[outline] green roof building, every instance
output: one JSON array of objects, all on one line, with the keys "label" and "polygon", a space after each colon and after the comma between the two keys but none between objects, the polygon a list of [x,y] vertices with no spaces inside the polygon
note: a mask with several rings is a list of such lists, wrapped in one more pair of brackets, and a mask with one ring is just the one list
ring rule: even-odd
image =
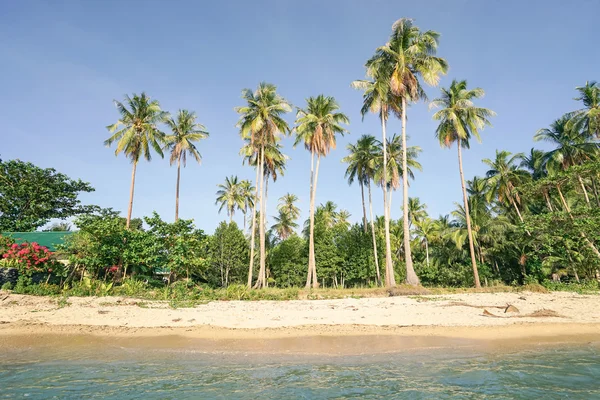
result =
[{"label": "green roof building", "polygon": [[74,233],[69,231],[58,231],[56,232],[4,232],[0,234],[3,236],[12,237],[16,243],[30,243],[35,242],[42,246],[46,247],[53,252],[57,250],[57,246],[63,244],[66,237]]}]

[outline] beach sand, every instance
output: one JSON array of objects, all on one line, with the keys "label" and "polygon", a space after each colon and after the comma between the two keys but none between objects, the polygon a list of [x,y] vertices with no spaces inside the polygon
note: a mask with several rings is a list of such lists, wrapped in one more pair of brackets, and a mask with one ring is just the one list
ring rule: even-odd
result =
[{"label": "beach sand", "polygon": [[[473,293],[463,294],[328,300],[263,301],[217,301],[191,308],[171,309],[167,302],[152,302],[118,297],[86,298],[69,298],[67,306],[61,307],[55,298],[0,294],[0,349],[41,346],[54,349],[58,346],[116,346],[146,348],[192,348],[197,351],[216,352],[259,352],[295,354],[364,354],[383,353],[415,348],[464,347],[497,348],[558,343],[600,343],[600,296],[561,292],[547,293]],[[504,312],[508,304],[515,306],[518,311]]]}]

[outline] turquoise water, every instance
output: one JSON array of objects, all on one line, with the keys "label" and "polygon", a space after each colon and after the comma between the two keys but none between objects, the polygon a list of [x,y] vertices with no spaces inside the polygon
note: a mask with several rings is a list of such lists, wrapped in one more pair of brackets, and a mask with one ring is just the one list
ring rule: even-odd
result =
[{"label": "turquoise water", "polygon": [[588,345],[566,348],[549,348],[500,354],[444,350],[409,352],[371,356],[334,357],[330,356],[263,356],[250,354],[226,355],[196,354],[192,352],[170,351],[153,352],[123,349],[115,361],[106,355],[80,354],[63,360],[47,361],[37,359],[32,349],[0,354],[0,398],[61,399],[344,399],[419,399],[423,398],[484,399],[600,399],[600,347]]}]

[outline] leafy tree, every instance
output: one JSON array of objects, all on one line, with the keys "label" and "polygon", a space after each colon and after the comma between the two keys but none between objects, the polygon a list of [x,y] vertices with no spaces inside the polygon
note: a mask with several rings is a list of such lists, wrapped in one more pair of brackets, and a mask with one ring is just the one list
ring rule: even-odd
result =
[{"label": "leafy tree", "polygon": [[159,101],[150,99],[143,91],[141,95],[133,94],[133,97],[125,96],[125,104],[118,101],[114,101],[120,116],[119,121],[106,127],[113,135],[104,142],[107,147],[117,142],[115,155],[122,153],[131,160],[132,168],[130,195],[126,225],[129,229],[131,219],[133,203],[136,168],[141,157],[151,162],[151,147],[163,158],[163,151],[160,145],[164,143],[164,133],[158,129],[158,124],[166,121],[170,115],[166,112],[161,110]]},{"label": "leafy tree", "polygon": [[433,115],[433,119],[440,121],[436,134],[441,146],[449,147],[455,142],[457,143],[459,167],[466,220],[475,287],[481,287],[478,273],[473,240],[462,162],[462,148],[469,148],[471,135],[480,141],[479,130],[490,124],[489,118],[495,115],[493,111],[475,106],[473,100],[483,97],[484,93],[482,88],[468,89],[466,80],[460,81],[453,80],[448,89],[442,89],[442,96],[432,101],[431,106],[443,108]]},{"label": "leafy tree", "polygon": [[[330,151],[336,147],[336,135],[343,135],[346,131],[341,124],[350,124],[347,116],[339,111],[339,105],[333,97],[327,97],[323,95],[307,98],[307,108],[297,110],[296,129],[297,133],[296,144],[303,142],[306,148],[311,154],[310,208],[309,213],[310,226],[309,243],[309,255],[306,288],[318,286],[316,269],[314,235],[314,221],[316,190],[318,178],[320,159],[328,155]],[[316,165],[314,165],[315,154],[317,158]]]},{"label": "leafy tree", "polygon": [[221,221],[210,240],[209,255],[211,270],[211,276],[210,281],[220,286],[225,287],[235,283],[240,284],[244,281],[249,254],[249,248],[248,243],[242,230],[240,230],[235,222],[226,223]]},{"label": "leafy tree", "polygon": [[296,287],[301,286],[304,282],[306,259],[306,251],[305,253],[306,244],[304,240],[295,234],[281,241],[272,249],[270,258],[271,272],[276,285],[282,287]]},{"label": "leafy tree", "polygon": [[52,168],[42,169],[30,163],[17,160],[4,161],[0,160],[0,231],[9,232],[18,232],[33,231],[47,223],[52,219],[64,219],[87,212],[92,208],[82,205],[78,197],[80,193],[87,193],[95,191],[89,184],[80,180],[74,180]]},{"label": "leafy tree", "polygon": [[179,198],[180,174],[181,164],[186,167],[187,156],[192,156],[199,164],[201,161],[201,155],[194,143],[202,139],[206,138],[209,134],[206,129],[202,124],[196,122],[196,114],[187,110],[179,110],[176,119],[170,118],[166,120],[166,124],[171,130],[173,134],[165,136],[165,140],[171,152],[170,161],[171,166],[176,160],[177,164],[176,198],[175,213],[175,222],[179,217]]}]

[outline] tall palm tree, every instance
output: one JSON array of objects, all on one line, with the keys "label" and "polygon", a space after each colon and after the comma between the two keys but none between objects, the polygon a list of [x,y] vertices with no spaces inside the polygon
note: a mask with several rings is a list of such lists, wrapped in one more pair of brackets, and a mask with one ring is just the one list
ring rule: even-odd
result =
[{"label": "tall palm tree", "polygon": [[[547,175],[546,164],[546,154],[544,151],[532,148],[528,154],[522,154],[521,157],[520,167],[524,168],[529,171],[531,178],[535,181],[543,178]],[[554,209],[549,195],[548,188],[542,187],[542,192],[548,208],[551,213]]]},{"label": "tall palm tree", "polygon": [[249,180],[242,180],[239,185],[240,189],[240,194],[244,203],[244,206],[242,211],[244,216],[244,223],[243,227],[244,233],[246,230],[246,218],[248,209],[254,207],[255,195],[254,193],[256,189]]},{"label": "tall palm tree", "polygon": [[206,129],[202,124],[196,122],[196,114],[187,110],[179,110],[176,119],[170,118],[165,121],[173,133],[164,137],[169,149],[171,150],[170,165],[177,161],[176,203],[175,208],[175,221],[178,221],[179,211],[179,203],[180,173],[181,163],[185,168],[188,155],[192,157],[200,164],[202,158],[200,153],[194,143],[209,136],[209,134]]},{"label": "tall palm tree", "polygon": [[406,154],[407,164],[407,168],[405,169],[402,166],[404,155],[403,147],[401,138],[395,134],[387,140],[387,171],[383,171],[383,147],[380,143],[379,153],[375,160],[376,164],[375,178],[383,187],[384,175],[387,176],[387,186],[389,190],[389,197],[387,201],[388,213],[391,219],[392,193],[400,187],[400,182],[404,180],[404,169],[406,171],[409,178],[414,179],[414,169],[421,171],[423,166],[416,160],[421,151],[420,146],[409,146]]},{"label": "tall palm tree", "polygon": [[299,218],[300,214],[300,209],[296,206],[296,202],[298,202],[298,197],[294,194],[288,192],[288,193],[279,198],[279,202],[277,207],[278,211],[285,213],[292,219],[290,220],[295,220]]},{"label": "tall palm tree", "polygon": [[466,80],[459,81],[453,80],[449,88],[440,90],[442,95],[431,103],[431,107],[442,107],[433,116],[434,120],[441,121],[435,132],[441,146],[450,148],[453,142],[457,142],[459,169],[463,197],[470,252],[473,270],[475,287],[480,288],[480,283],[475,254],[470,216],[462,162],[462,148],[469,148],[472,135],[480,142],[479,131],[487,125],[491,125],[489,118],[495,115],[493,111],[475,106],[473,100],[483,97],[484,93],[482,88],[468,89]]},{"label": "tall palm tree", "polygon": [[[576,129],[578,127],[570,124],[570,115],[565,115],[551,124],[550,128],[540,129],[534,137],[534,141],[546,141],[554,144],[557,148],[545,154],[545,164],[549,173],[554,173],[562,170],[563,171],[574,165],[578,165],[584,162],[597,158],[600,149],[600,145],[585,134]],[[578,180],[582,189],[587,204],[590,205],[588,193],[582,178],[578,175]]]},{"label": "tall palm tree", "polygon": [[409,220],[412,225],[417,225],[421,221],[427,218],[427,204],[421,203],[419,197],[410,197],[408,203],[408,208]]},{"label": "tall palm tree", "polygon": [[[260,186],[260,194],[259,198],[260,210],[259,236],[260,248],[260,266],[258,279],[255,287],[261,288],[266,286],[266,259],[265,236],[265,206],[264,202],[265,150],[266,145],[275,143],[279,134],[287,134],[290,130],[286,121],[282,118],[283,114],[291,111],[291,105],[277,93],[276,86],[262,82],[255,91],[248,89],[242,90],[242,98],[246,101],[246,105],[234,109],[241,115],[238,124],[242,138],[248,139],[252,146],[258,149],[258,170],[258,178],[257,187]],[[252,269],[253,257],[250,258],[250,269]]]},{"label": "tall palm tree", "polygon": [[488,201],[492,198],[497,198],[500,203],[508,202],[509,206],[513,206],[519,219],[523,224],[524,222],[519,206],[521,203],[521,199],[516,189],[520,185],[528,181],[530,176],[526,171],[519,168],[516,164],[517,160],[522,159],[523,155],[520,153],[514,155],[510,152],[496,150],[496,156],[494,160],[488,159],[483,159],[483,163],[490,167],[486,174],[489,189],[488,196]]},{"label": "tall palm tree", "polygon": [[276,232],[280,240],[284,240],[293,234],[294,230],[298,225],[293,218],[291,214],[282,209],[279,209],[279,215],[274,217],[275,223],[271,228],[272,230]]},{"label": "tall palm tree", "polygon": [[215,204],[220,204],[219,213],[225,207],[231,223],[233,220],[234,213],[236,208],[242,210],[244,209],[245,202],[240,189],[240,183],[237,176],[226,177],[225,183],[217,185],[219,189],[216,193],[217,196]]},{"label": "tall palm tree", "polygon": [[[304,142],[305,148],[311,152],[311,173],[309,218],[310,222],[309,249],[309,260],[306,287],[318,287],[314,249],[314,219],[316,191],[320,161],[321,157],[327,156],[330,151],[336,147],[336,135],[342,135],[347,131],[340,125],[349,123],[348,117],[339,111],[339,106],[333,97],[320,96],[307,98],[307,107],[303,109],[298,109],[296,123],[296,144]],[[315,154],[317,156],[316,167],[314,163]]]},{"label": "tall palm tree", "polygon": [[[382,130],[383,158],[383,165],[387,165],[387,123],[390,113],[397,115],[401,115],[401,100],[391,92],[390,85],[391,70],[389,65],[381,62],[376,69],[368,61],[366,65],[368,80],[357,80],[352,82],[351,86],[356,89],[363,90],[363,105],[361,109],[361,113],[364,121],[364,116],[369,112],[376,114],[380,119]],[[392,287],[396,285],[393,264],[391,248],[390,225],[390,216],[388,215],[387,198],[387,185],[383,185],[384,218],[384,225],[386,264],[386,287]],[[384,181],[388,182],[387,175],[387,168],[384,168]]]},{"label": "tall palm tree", "polygon": [[[400,109],[402,126],[402,148],[407,150],[406,123],[406,110],[409,103],[428,99],[421,85],[420,79],[429,85],[437,86],[441,74],[446,74],[448,67],[447,62],[442,58],[435,56],[439,41],[439,33],[432,31],[421,32],[411,19],[404,18],[395,22],[392,27],[392,33],[387,44],[377,49],[375,56],[367,64],[367,68],[384,71],[389,74],[389,85],[391,93],[401,99]],[[414,270],[410,245],[410,237],[408,216],[405,212],[403,216],[404,242],[407,276],[407,284],[418,285],[419,280]],[[408,209],[408,181],[403,179],[403,209]],[[407,153],[403,154],[402,161],[403,176],[408,176]]]},{"label": "tall palm tree", "polygon": [[158,129],[158,125],[166,120],[170,115],[166,112],[161,110],[159,101],[150,99],[143,91],[141,95],[133,94],[133,97],[126,95],[124,104],[118,101],[114,101],[120,116],[117,122],[107,127],[112,136],[103,142],[107,147],[117,142],[115,155],[122,153],[131,160],[132,168],[130,195],[126,225],[128,229],[131,221],[134,194],[135,178],[137,165],[141,157],[149,161],[151,160],[151,147],[163,158],[162,146],[165,134]]},{"label": "tall palm tree", "polygon": [[575,88],[579,93],[579,97],[574,99],[582,102],[585,107],[570,114],[569,129],[574,129],[577,131],[583,132],[587,137],[600,137],[600,86],[596,81],[588,82],[584,86]]},{"label": "tall palm tree", "polygon": [[[368,196],[370,215],[370,221],[374,258],[376,270],[376,277],[377,285],[381,285],[381,276],[379,266],[377,246],[372,203],[371,186],[371,181],[375,175],[375,167],[378,150],[377,143],[379,142],[372,136],[363,134],[356,144],[349,144],[347,147],[349,155],[343,158],[342,162],[348,163],[345,176],[348,178],[348,183],[351,184],[356,180],[360,183],[361,195],[363,203],[363,214],[365,214],[364,193],[364,186],[366,183],[368,190]],[[367,228],[366,214],[363,220],[365,232]]]},{"label": "tall palm tree", "polygon": [[417,219],[413,222],[415,223],[417,237],[420,237],[421,243],[425,246],[426,254],[426,264],[429,268],[430,262],[429,249],[429,245],[437,236],[440,232],[440,228],[438,224],[433,220],[429,218],[425,214],[424,218]]}]

